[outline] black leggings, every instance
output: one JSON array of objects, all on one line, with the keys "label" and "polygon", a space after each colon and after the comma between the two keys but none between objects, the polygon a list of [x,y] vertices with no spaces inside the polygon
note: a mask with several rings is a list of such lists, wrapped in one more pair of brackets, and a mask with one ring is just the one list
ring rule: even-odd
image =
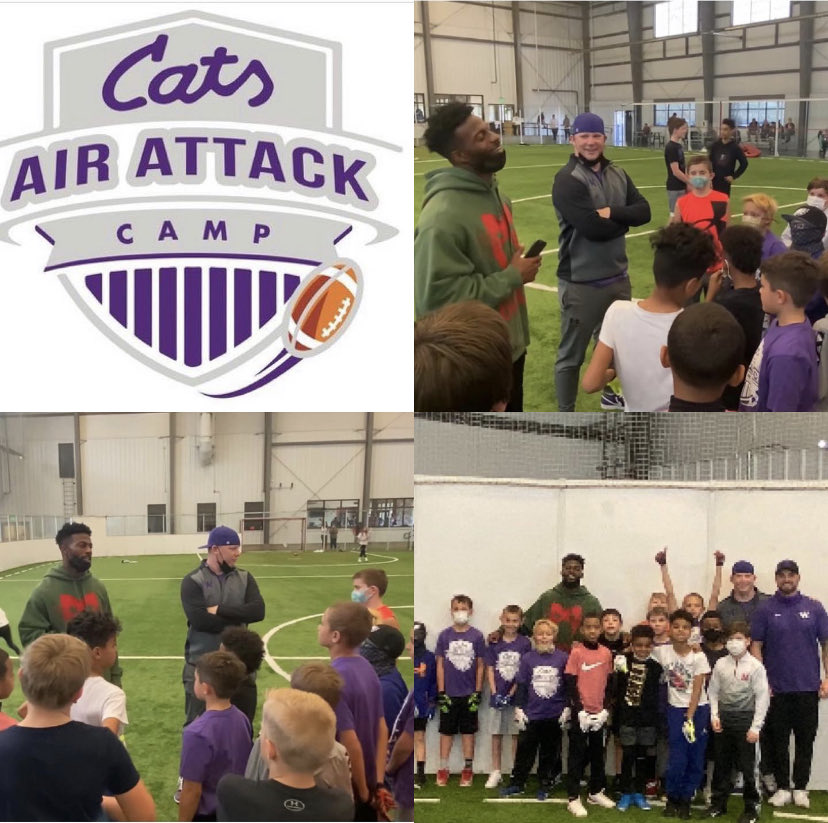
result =
[{"label": "black leggings", "polygon": [[0,627],[0,635],[5,641],[8,646],[19,656],[22,652],[13,641],[11,629],[11,625],[7,623],[7,625]]}]

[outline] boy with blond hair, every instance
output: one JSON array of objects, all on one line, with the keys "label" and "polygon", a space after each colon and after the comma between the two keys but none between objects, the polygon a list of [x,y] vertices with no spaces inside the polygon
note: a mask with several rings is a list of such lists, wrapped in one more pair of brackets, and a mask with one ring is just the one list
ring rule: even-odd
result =
[{"label": "boy with blond hair", "polygon": [[28,706],[27,716],[20,724],[7,729],[0,736],[0,820],[103,820],[102,797],[105,790],[111,792],[124,818],[130,821],[155,819],[155,805],[121,742],[108,730],[73,721],[70,716],[70,707],[79,696],[91,669],[89,649],[82,641],[64,634],[45,634],[34,641],[24,650],[19,678]]},{"label": "boy with blond hair", "polygon": [[126,696],[123,689],[107,681],[104,676],[117,659],[117,636],[121,629],[121,623],[110,614],[86,610],[73,617],[67,625],[67,634],[81,639],[89,647],[91,658],[91,673],[84,684],[82,696],[71,706],[70,715],[73,720],[107,728],[120,738],[127,723]]},{"label": "boy with blond hair", "polygon": [[196,660],[194,692],[197,699],[204,701],[207,710],[183,730],[180,768],[179,773],[183,781],[179,807],[179,821],[202,820],[216,820],[217,788],[220,779],[227,774],[243,775],[252,746],[252,730],[250,722],[243,712],[231,703],[230,699],[246,677],[246,667],[235,654],[227,651],[215,651],[203,655]]},{"label": "boy with blond hair", "polygon": [[256,782],[234,774],[224,775],[218,786],[218,820],[237,821],[348,821],[353,819],[353,804],[349,796],[341,790],[318,786],[314,775],[329,758],[335,739],[336,717],[330,705],[318,695],[293,689],[284,688],[269,690],[262,712],[262,750],[269,766],[269,780]]},{"label": "boy with blond hair", "polygon": [[318,643],[329,650],[332,667],[343,677],[344,687],[335,711],[337,738],[347,750],[351,764],[356,820],[377,820],[372,802],[383,789],[388,731],[383,714],[382,692],[380,682],[370,663],[359,655],[359,647],[372,631],[372,616],[363,604],[349,602],[334,604],[323,613],[318,630]]},{"label": "boy with blond hair", "polygon": [[814,331],[805,314],[805,306],[816,291],[819,274],[818,264],[803,252],[788,252],[762,262],[760,292],[763,310],[774,318],[754,355],[746,374],[739,411],[811,411],[818,399],[818,370]]}]

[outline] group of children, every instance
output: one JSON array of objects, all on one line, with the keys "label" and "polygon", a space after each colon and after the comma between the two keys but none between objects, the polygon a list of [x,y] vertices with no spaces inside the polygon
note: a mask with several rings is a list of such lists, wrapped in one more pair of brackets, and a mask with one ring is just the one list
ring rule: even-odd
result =
[{"label": "group of children", "polygon": [[[499,787],[504,737],[512,737],[513,765],[510,782],[499,791],[503,798],[523,794],[530,771],[537,755],[538,800],[545,800],[565,771],[569,813],[580,818],[589,814],[581,798],[581,781],[589,765],[587,804],[624,811],[632,807],[651,809],[648,798],[657,795],[658,775],[666,797],[664,816],[690,819],[690,802],[707,784],[706,759],[713,754],[714,767],[705,816],[716,817],[725,813],[736,773],[744,775],[744,809],[739,823],[752,823],[758,818],[760,797],[754,779],[756,743],[770,702],[764,666],[749,654],[750,630],[745,622],[733,622],[725,633],[717,605],[723,557],[717,556],[717,576],[706,612],[702,596],[692,592],[677,609],[663,551],[657,555],[668,591],[651,596],[646,619],[624,634],[620,611],[611,608],[583,614],[578,640],[570,647],[557,646],[558,626],[544,617],[533,622],[531,640],[521,632],[524,616],[520,606],[506,605],[500,617],[501,628],[487,639],[469,623],[474,604],[466,594],[451,599],[452,624],[439,634],[434,654],[425,648],[425,626],[415,623],[415,671],[417,787],[425,785],[425,733],[427,721],[439,713],[440,762],[435,774],[437,786],[447,786],[454,735],[461,734],[464,763],[459,785],[465,787],[473,784],[474,746],[484,682],[488,682],[492,769],[485,788]],[[608,796],[605,763],[609,737],[615,741],[615,799]],[[569,745],[566,770],[562,762],[562,738],[565,729]]]},{"label": "group of children", "polygon": [[[289,688],[270,689],[263,704],[261,734],[254,743],[252,726],[258,703],[255,675],[265,655],[260,635],[241,626],[224,629],[219,649],[197,658],[194,695],[205,704],[205,711],[183,729],[180,760],[181,792],[177,795],[179,820],[296,820],[321,821],[388,820],[413,820],[414,699],[395,666],[406,645],[392,610],[381,602],[388,580],[382,569],[364,569],[353,576],[352,601],[331,605],[321,617],[317,640],[330,654],[330,663],[309,662],[294,670]],[[24,649],[18,676],[27,702],[18,710],[21,722],[0,711],[0,820],[35,819],[68,820],[155,820],[155,804],[125,749],[123,732],[128,723],[125,692],[103,677],[116,659],[119,622],[109,614],[85,610],[70,621],[64,634],[43,635]],[[15,685],[12,660],[4,651],[0,653],[0,700],[9,697]]]},{"label": "group of children", "polygon": [[[691,156],[680,169],[689,191],[676,199],[670,223],[652,235],[654,288],[643,301],[616,300],[605,313],[592,357],[580,383],[585,393],[602,392],[614,379],[619,379],[625,411],[812,411],[819,403],[819,353],[821,345],[812,325],[828,314],[828,218],[828,180],[816,178],[808,183],[806,205],[783,217],[789,223],[780,240],[770,230],[779,207],[769,195],[757,193],[744,196],[742,222],[731,226],[729,194],[713,189],[714,168],[708,155]],[[503,411],[509,398],[511,360],[507,325],[497,312],[478,302],[465,301],[430,314],[415,323],[415,411]]]}]

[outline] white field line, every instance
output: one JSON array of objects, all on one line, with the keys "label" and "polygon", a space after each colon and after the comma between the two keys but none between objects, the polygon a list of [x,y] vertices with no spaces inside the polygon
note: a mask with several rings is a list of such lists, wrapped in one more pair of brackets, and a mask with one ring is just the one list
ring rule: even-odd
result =
[{"label": "white field line", "polygon": [[21,574],[34,570],[34,569],[48,565],[53,565],[52,560],[47,562],[41,563],[30,566],[24,567],[13,572],[0,576],[0,581]]},{"label": "white field line", "polygon": [[[535,200],[551,198],[551,191],[545,194],[530,197],[515,199],[511,201],[513,204]],[[795,191],[800,191],[802,187],[765,186],[762,188],[778,190]],[[665,189],[664,185],[651,185],[647,186],[638,186],[637,190],[652,189]],[[756,189],[755,186],[734,185],[730,188],[735,188]]]},{"label": "white field line", "polygon": [[[283,623],[269,630],[262,638],[265,649],[265,660],[274,672],[278,674],[288,681],[290,680],[290,675],[283,669],[279,665],[277,661],[284,658],[275,658],[269,652],[268,647],[270,639],[279,631],[283,629],[301,622],[321,617],[323,613],[316,613],[297,618]],[[414,605],[407,605],[405,606],[389,606],[393,609],[413,609]],[[300,659],[298,658],[287,658],[290,659]]]},{"label": "white field line", "polygon": [[[352,575],[348,574],[336,574],[332,575],[278,575],[274,576],[266,575],[256,575],[256,580],[293,579],[351,579]],[[176,577],[140,578],[96,578],[104,582],[158,581],[182,580],[181,576]],[[386,575],[390,578],[401,577],[399,578],[414,577],[413,573],[409,574]],[[17,582],[40,582],[41,578],[32,579],[24,578],[20,578]]]},{"label": "white field line", "polygon": [[804,820],[825,822],[828,823],[828,817],[824,816],[818,816],[802,814],[781,812],[773,811],[773,817],[776,818],[799,819]]},{"label": "white field line", "polygon": [[416,795],[414,800],[415,804],[430,804],[439,803],[442,801],[438,798],[417,798]]},{"label": "white field line", "polygon": [[[564,163],[546,164],[538,164],[515,166],[507,165],[497,173],[500,175],[507,171],[522,169],[541,168],[561,168],[567,164],[568,160]],[[663,163],[665,159],[660,155],[656,155],[651,157],[625,158],[613,161],[618,165],[629,162],[653,161],[656,160]],[[414,177],[423,176],[428,172],[415,172]],[[419,161],[422,162],[437,162],[435,161]]]}]

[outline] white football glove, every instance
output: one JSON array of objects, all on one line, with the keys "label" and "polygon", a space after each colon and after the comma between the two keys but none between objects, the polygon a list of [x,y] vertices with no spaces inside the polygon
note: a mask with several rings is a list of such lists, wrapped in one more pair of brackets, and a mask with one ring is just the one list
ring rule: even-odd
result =
[{"label": "white football glove", "polygon": [[607,721],[608,717],[608,712],[606,709],[602,709],[601,711],[590,716],[590,731],[597,731],[603,728]]},{"label": "white football glove", "polygon": [[628,672],[627,661],[626,655],[621,654],[615,655],[614,663],[614,667],[615,671],[626,674]]},{"label": "white football glove", "polygon": [[570,707],[566,707],[561,714],[559,718],[559,723],[562,728],[567,728],[570,721],[571,715],[571,711]]},{"label": "white football glove", "polygon": [[520,707],[516,707],[514,713],[514,720],[516,724],[518,731],[523,731],[526,729],[528,718],[524,710]]},{"label": "white football glove", "polygon": [[591,717],[585,710],[581,710],[578,714],[578,719],[580,727],[582,732],[586,732],[589,730],[591,723]]}]

